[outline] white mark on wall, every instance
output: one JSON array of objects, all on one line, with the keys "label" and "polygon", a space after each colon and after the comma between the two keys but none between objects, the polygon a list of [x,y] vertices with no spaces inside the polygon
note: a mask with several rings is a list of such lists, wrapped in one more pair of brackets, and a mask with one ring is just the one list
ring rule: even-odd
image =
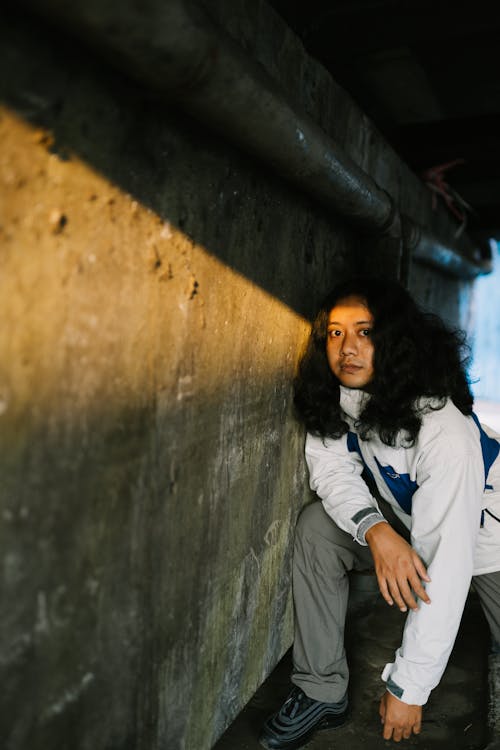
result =
[{"label": "white mark on wall", "polygon": [[273,445],[278,444],[281,438],[281,434],[279,430],[275,428],[270,428],[266,430],[265,437],[267,445]]},{"label": "white mark on wall", "polygon": [[6,395],[0,393],[0,415],[4,414],[7,411],[9,404],[8,400]]},{"label": "white mark on wall", "polygon": [[264,536],[264,540],[267,546],[274,546],[278,541],[282,521],[278,519],[271,523],[266,532]]},{"label": "white mark on wall", "polygon": [[161,229],[160,233],[160,237],[163,239],[168,240],[172,238],[173,234],[173,232],[171,226],[168,222],[164,222]]},{"label": "white mark on wall", "polygon": [[259,575],[260,573],[260,561],[253,547],[251,547],[249,552],[245,559],[246,562],[246,560],[250,560],[254,562],[257,568]]},{"label": "white mark on wall", "polygon": [[194,395],[194,390],[193,377],[190,375],[186,375],[180,377],[178,381],[177,388],[177,401],[181,401]]},{"label": "white mark on wall", "polygon": [[95,679],[95,675],[92,673],[86,673],[82,678],[78,684],[65,690],[60,698],[46,709],[43,712],[41,716],[41,721],[46,722],[63,713],[67,707],[77,702],[90,685]]},{"label": "white mark on wall", "polygon": [[[2,520],[8,523],[12,522],[15,520],[26,520],[29,516],[30,512],[28,507],[22,506],[19,510],[17,514],[12,510],[6,507],[2,512]],[[13,558],[13,562],[14,560],[17,558]]]},{"label": "white mark on wall", "polygon": [[91,596],[95,596],[99,588],[99,581],[96,579],[91,577],[87,579],[85,583],[85,587]]},{"label": "white mark on wall", "polygon": [[35,632],[41,635],[49,634],[50,630],[50,625],[48,615],[47,597],[44,591],[39,591],[37,595],[37,616],[35,626]]}]

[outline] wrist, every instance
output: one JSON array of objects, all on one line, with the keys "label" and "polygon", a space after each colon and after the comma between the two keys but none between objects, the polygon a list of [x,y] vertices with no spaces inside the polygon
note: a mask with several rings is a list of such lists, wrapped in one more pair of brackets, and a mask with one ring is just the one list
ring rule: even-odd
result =
[{"label": "wrist", "polygon": [[383,529],[383,526],[389,527],[390,526],[387,520],[383,517],[379,517],[374,519],[372,524],[364,531],[364,537],[367,544],[370,544],[370,541],[374,539],[380,532],[385,533],[385,529]]}]

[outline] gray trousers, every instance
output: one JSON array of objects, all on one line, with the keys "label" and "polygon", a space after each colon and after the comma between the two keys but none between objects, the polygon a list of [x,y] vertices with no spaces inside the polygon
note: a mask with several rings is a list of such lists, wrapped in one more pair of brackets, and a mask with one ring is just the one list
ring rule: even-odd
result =
[{"label": "gray trousers", "polygon": [[[292,682],[302,688],[309,697],[325,702],[339,702],[343,697],[347,689],[349,675],[344,646],[344,631],[349,589],[348,573],[352,570],[361,571],[373,568],[373,560],[369,549],[354,541],[350,535],[339,528],[325,512],[321,502],[314,502],[303,510],[299,518],[295,534],[293,573],[293,591],[295,611],[295,635],[293,651],[294,672],[292,676]],[[474,577],[473,582],[492,633],[493,641],[500,645],[500,571]],[[395,529],[407,537],[408,533],[389,507],[384,504],[381,509]]]}]

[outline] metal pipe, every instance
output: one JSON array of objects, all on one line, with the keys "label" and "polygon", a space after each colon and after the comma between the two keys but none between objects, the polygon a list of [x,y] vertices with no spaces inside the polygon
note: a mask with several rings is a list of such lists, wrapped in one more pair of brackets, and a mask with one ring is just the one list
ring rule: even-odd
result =
[{"label": "metal pipe", "polygon": [[[272,165],[279,173],[363,230],[393,238],[401,236],[401,219],[393,198],[366,173],[304,112],[290,103],[274,81],[259,64],[251,60],[230,37],[211,23],[199,6],[189,0],[141,0],[122,0],[119,7],[110,0],[20,0],[22,4],[55,21],[102,50],[111,61],[155,91],[177,101],[182,108],[220,132],[245,150]],[[466,266],[468,276],[485,272],[481,267],[463,260],[452,247],[430,250],[429,241],[415,246],[414,258],[431,258],[449,272],[461,275]]]},{"label": "metal pipe", "polygon": [[428,234],[422,233],[419,243],[415,247],[412,252],[412,259],[432,265],[446,271],[451,275],[466,279],[472,279],[481,274],[491,273],[492,269],[492,264],[490,260],[478,261],[474,261],[458,253],[435,238]]},{"label": "metal pipe", "polygon": [[181,0],[135,2],[131,0],[122,0],[118,9],[116,3],[94,0],[25,0],[24,4],[44,15],[64,24],[66,28],[98,46],[121,67],[159,93],[174,99],[187,111],[224,134],[241,147],[271,164],[283,175],[327,205],[365,229],[383,233],[390,230],[395,215],[392,198],[368,175],[347,156],[341,147],[325,134],[305,112],[301,112],[286,100],[276,84],[260,65],[250,60],[231,38],[215,27],[195,4]]},{"label": "metal pipe", "polygon": [[493,269],[491,248],[487,242],[484,243],[484,253],[480,253],[480,248],[474,245],[464,237],[461,238],[461,252],[447,244],[429,231],[419,226],[408,217],[404,216],[402,220],[403,232],[403,241],[406,252],[406,264],[412,260],[436,267],[451,275],[466,279],[472,279],[481,274],[490,273]]}]

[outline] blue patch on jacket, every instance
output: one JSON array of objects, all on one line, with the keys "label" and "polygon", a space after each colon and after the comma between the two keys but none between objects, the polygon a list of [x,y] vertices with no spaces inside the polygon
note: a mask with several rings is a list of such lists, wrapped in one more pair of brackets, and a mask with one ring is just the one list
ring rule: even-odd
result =
[{"label": "blue patch on jacket", "polygon": [[[409,474],[399,474],[390,466],[382,466],[375,456],[375,459],[381,475],[385,482],[389,490],[405,513],[411,514],[412,498],[414,493],[418,487],[417,483],[411,480]],[[349,451],[358,453],[363,463],[365,470],[371,479],[375,482],[373,474],[364,459],[360,448],[358,436],[354,433],[349,431],[347,435],[347,446]]]},{"label": "blue patch on jacket", "polygon": [[[398,473],[390,466],[383,466],[375,456],[373,457],[378,467],[380,474],[389,490],[404,512],[411,516],[412,504],[412,498],[418,487],[417,483],[411,479],[409,474]],[[480,432],[480,440],[486,482],[488,472],[500,453],[500,442],[494,438],[490,438],[482,428],[477,417],[473,412],[472,416]],[[374,482],[373,474],[365,462],[359,444],[358,436],[352,432],[347,433],[347,447],[350,452],[357,452],[363,463],[364,469]],[[485,484],[485,489],[493,489],[492,485]]]},{"label": "blue patch on jacket", "polygon": [[489,437],[483,429],[476,414],[473,413],[472,416],[480,432],[480,440],[484,466],[485,478],[485,489],[493,489],[493,486],[487,484],[486,482],[490,468],[498,456],[500,449],[500,444],[496,439]]},{"label": "blue patch on jacket", "polygon": [[372,472],[366,463],[363,457],[359,444],[359,440],[357,435],[350,431],[347,434],[347,445],[349,452],[356,452],[360,457],[364,466],[364,470],[372,482],[375,483],[375,480]]},{"label": "blue patch on jacket", "polygon": [[412,498],[418,487],[417,483],[411,479],[409,474],[397,473],[393,467],[381,465],[377,458],[374,457],[382,477],[389,490],[405,513],[411,516],[412,504]]}]

